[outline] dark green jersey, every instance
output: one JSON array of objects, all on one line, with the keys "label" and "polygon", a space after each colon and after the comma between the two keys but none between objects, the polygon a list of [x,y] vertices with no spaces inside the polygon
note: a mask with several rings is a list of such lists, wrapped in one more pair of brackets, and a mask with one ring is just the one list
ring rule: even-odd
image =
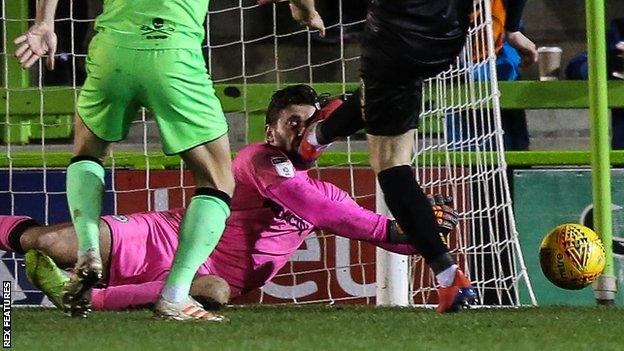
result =
[{"label": "dark green jersey", "polygon": [[209,0],[104,0],[104,11],[96,20],[96,30],[110,42],[122,47],[145,49],[184,48],[199,48],[206,32],[203,25],[208,10]]}]

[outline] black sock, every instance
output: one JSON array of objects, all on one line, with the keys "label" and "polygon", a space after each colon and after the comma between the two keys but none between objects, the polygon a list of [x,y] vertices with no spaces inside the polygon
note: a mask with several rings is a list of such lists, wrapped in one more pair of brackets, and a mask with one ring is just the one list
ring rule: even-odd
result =
[{"label": "black sock", "polygon": [[84,161],[90,161],[94,162],[98,164],[104,168],[104,164],[103,164],[102,160],[98,159],[98,158],[86,155],[77,155],[79,156],[75,156],[70,159],[70,165],[77,162]]},{"label": "black sock", "polygon": [[316,134],[318,142],[323,145],[328,144],[338,138],[345,138],[364,128],[364,122],[362,118],[360,103],[360,94],[359,89],[346,99],[343,104],[336,109],[330,116],[320,124],[316,131]]},{"label": "black sock", "polygon": [[221,200],[222,201],[229,207],[231,206],[231,197],[226,193],[220,190],[208,187],[197,187],[195,190],[195,194],[193,195],[203,195],[215,197]]},{"label": "black sock", "polygon": [[430,202],[416,180],[410,166],[405,165],[390,168],[379,172],[378,177],[379,183],[384,195],[385,202],[397,221],[408,237],[410,241],[419,251],[427,263],[436,274],[447,268],[454,263],[449,253],[449,249],[444,243],[441,238]]},{"label": "black sock", "polygon": [[8,235],[8,241],[9,245],[15,253],[23,254],[24,252],[20,242],[21,237],[28,228],[38,225],[36,221],[32,219],[27,219],[17,224]]}]

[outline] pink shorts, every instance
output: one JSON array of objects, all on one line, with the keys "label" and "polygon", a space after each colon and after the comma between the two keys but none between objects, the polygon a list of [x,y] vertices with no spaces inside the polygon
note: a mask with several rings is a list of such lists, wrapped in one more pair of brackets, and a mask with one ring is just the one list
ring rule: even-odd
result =
[{"label": "pink shorts", "polygon": [[[102,217],[111,230],[111,256],[109,266],[109,274],[108,285],[115,286],[165,280],[172,264],[175,253],[178,246],[178,230],[185,209],[177,209],[171,211],[138,213],[126,216],[121,215],[107,216]],[[200,274],[210,274],[203,265],[200,269]]]},{"label": "pink shorts", "polygon": [[0,215],[0,233],[3,233],[5,235],[0,235],[0,250],[9,252],[13,252],[14,249],[11,246],[9,242],[9,235],[16,227],[21,226],[27,226],[36,224],[36,222],[29,217],[25,216],[12,216]]},{"label": "pink shorts", "polygon": [[[101,218],[111,228],[111,256],[109,264],[109,271],[108,286],[116,286],[130,284],[138,284],[165,280],[173,262],[174,255],[178,247],[178,231],[185,209],[175,209],[170,211],[137,213],[126,216],[105,216]],[[225,250],[226,245],[221,241],[207,260],[199,268],[196,275],[216,275],[224,279],[230,286],[230,295],[233,299],[245,291],[244,284],[248,280],[247,276],[253,271],[248,268],[248,264],[243,264],[249,256],[248,251],[232,250]],[[239,236],[231,237],[225,234],[230,240],[239,241]]]}]

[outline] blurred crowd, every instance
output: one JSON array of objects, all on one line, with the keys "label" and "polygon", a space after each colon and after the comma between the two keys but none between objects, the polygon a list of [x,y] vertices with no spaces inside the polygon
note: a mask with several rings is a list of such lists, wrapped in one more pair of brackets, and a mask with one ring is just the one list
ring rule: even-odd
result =
[{"label": "blurred crowd", "polygon": [[[612,80],[619,79],[624,79],[624,18],[616,18],[610,22],[607,35],[607,69],[608,79]],[[575,80],[588,80],[588,57],[587,52],[581,52],[569,61],[565,69],[565,78]],[[624,149],[624,108],[613,108],[611,111],[612,133],[612,141],[611,143],[612,149]]]}]

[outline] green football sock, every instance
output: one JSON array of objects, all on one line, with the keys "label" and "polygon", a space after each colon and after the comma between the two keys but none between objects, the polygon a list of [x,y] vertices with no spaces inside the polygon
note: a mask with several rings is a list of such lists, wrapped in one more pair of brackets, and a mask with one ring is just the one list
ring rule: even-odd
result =
[{"label": "green football sock", "polygon": [[175,256],[173,264],[162,292],[162,296],[169,301],[177,302],[188,296],[192,282],[197,271],[216,246],[225,228],[225,222],[230,213],[228,205],[222,200],[216,197],[205,195],[195,195],[189,205],[180,227],[179,238],[180,243]]},{"label": "green football sock", "polygon": [[90,249],[94,249],[99,251],[99,220],[102,209],[102,200],[104,189],[104,177],[105,171],[101,164],[90,160],[82,160],[77,162],[71,163],[67,169],[67,178],[66,182],[67,192],[67,197],[71,216],[78,240],[78,246],[79,252],[84,252]]}]

